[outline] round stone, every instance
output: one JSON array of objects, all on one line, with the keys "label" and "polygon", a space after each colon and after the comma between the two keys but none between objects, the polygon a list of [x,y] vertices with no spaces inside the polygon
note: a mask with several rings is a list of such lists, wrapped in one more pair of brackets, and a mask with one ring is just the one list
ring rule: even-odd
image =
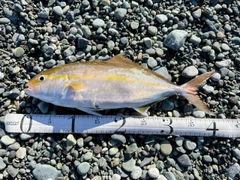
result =
[{"label": "round stone", "polygon": [[148,29],[148,33],[153,36],[154,35],[156,35],[158,31],[157,28],[158,27],[153,26],[149,26]]},{"label": "round stone", "polygon": [[133,170],[130,175],[131,178],[134,179],[139,179],[140,178],[142,174],[142,170],[139,166],[135,166]]},{"label": "round stone", "polygon": [[25,52],[23,48],[22,47],[18,47],[13,50],[13,55],[18,58],[22,57],[23,56]]},{"label": "round stone", "polygon": [[101,19],[98,18],[93,21],[93,26],[96,28],[103,27],[105,24],[105,22]]},{"label": "round stone", "polygon": [[55,12],[58,16],[62,16],[63,15],[63,11],[61,7],[59,6],[54,6],[53,8],[54,14]]},{"label": "round stone", "polygon": [[84,175],[88,173],[86,172],[88,172],[90,168],[90,164],[87,162],[82,162],[84,163],[80,163],[77,167],[77,171],[80,175]]},{"label": "round stone", "polygon": [[196,76],[197,74],[198,76],[198,69],[194,66],[190,66],[186,68],[182,71],[182,76],[184,77],[191,78]]},{"label": "round stone", "polygon": [[171,154],[172,150],[172,146],[169,141],[165,140],[161,142],[160,145],[160,152],[165,156],[167,156]]},{"label": "round stone", "polygon": [[11,136],[5,135],[3,137],[2,135],[1,141],[3,144],[7,146],[16,142],[16,140],[15,139],[10,137]]},{"label": "round stone", "polygon": [[164,14],[158,14],[157,16],[156,14],[156,19],[158,22],[162,24],[168,21],[168,17]]},{"label": "round stone", "polygon": [[160,174],[158,169],[156,168],[150,168],[148,171],[149,178],[150,177],[156,179]]}]

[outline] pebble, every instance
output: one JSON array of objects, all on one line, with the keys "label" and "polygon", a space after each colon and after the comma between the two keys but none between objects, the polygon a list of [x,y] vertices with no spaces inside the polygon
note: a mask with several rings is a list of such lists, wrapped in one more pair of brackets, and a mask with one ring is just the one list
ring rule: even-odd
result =
[{"label": "pebble", "polygon": [[240,160],[240,150],[238,148],[234,148],[232,151],[233,154],[235,158],[238,158],[236,159]]},{"label": "pebble", "polygon": [[148,170],[148,174],[150,178],[154,178],[154,179],[158,178],[158,177],[160,174],[158,169],[156,168],[151,168]]},{"label": "pebble", "polygon": [[139,22],[135,21],[132,21],[130,24],[131,28],[134,30],[138,29],[139,25]]},{"label": "pebble", "polygon": [[5,18],[0,18],[0,24],[6,24],[10,23],[10,20],[9,19],[4,17]]},{"label": "pebble", "polygon": [[201,38],[195,35],[192,35],[189,40],[189,42],[193,43],[195,45],[199,45],[201,42]]},{"label": "pebble", "polygon": [[13,50],[13,55],[18,58],[22,57],[23,56],[25,52],[23,48],[22,47],[18,47]]},{"label": "pebble", "polygon": [[42,113],[45,114],[47,113],[49,108],[49,104],[45,102],[41,101],[42,102],[39,102],[37,106]]},{"label": "pebble", "polygon": [[167,36],[163,43],[164,45],[165,46],[175,51],[178,51],[184,44],[188,34],[186,31],[182,30],[174,30],[170,32]]},{"label": "pebble", "polygon": [[66,150],[69,151],[77,144],[77,142],[74,136],[72,135],[74,134],[70,134],[67,136],[66,143]]},{"label": "pebble", "polygon": [[118,152],[119,151],[117,147],[113,147],[109,149],[109,155],[112,156],[116,155]]},{"label": "pebble", "polygon": [[1,142],[6,146],[7,146],[16,142],[16,139],[9,137],[11,136],[5,135],[1,137]]},{"label": "pebble", "polygon": [[37,164],[33,171],[32,170],[33,177],[37,180],[55,179],[57,179],[60,175],[60,171],[59,171],[55,168],[49,165],[41,164]]},{"label": "pebble", "polygon": [[7,169],[6,169],[9,175],[13,178],[15,178],[17,175],[19,171],[19,169],[12,166],[13,165],[8,165]]},{"label": "pebble", "polygon": [[173,110],[174,108],[174,103],[171,101],[167,99],[162,102],[162,107],[161,105],[162,109],[162,110],[167,111]]},{"label": "pebble", "polygon": [[168,21],[168,17],[164,14],[158,14],[157,16],[156,14],[156,19],[158,22],[162,24]]},{"label": "pebble", "polygon": [[32,136],[33,138],[35,134],[31,133],[22,133],[20,134],[20,138],[22,141],[26,141],[32,138]]},{"label": "pebble", "polygon": [[172,150],[172,146],[169,141],[165,140],[161,142],[160,145],[160,152],[165,156],[167,156],[171,154]]},{"label": "pebble", "polygon": [[112,134],[111,137],[111,139],[118,141],[117,142],[121,144],[125,144],[126,143],[126,139],[125,136],[124,136],[120,134]]},{"label": "pebble", "polygon": [[161,75],[170,81],[172,80],[172,78],[168,71],[166,67],[161,67],[156,70],[154,71],[157,73]]},{"label": "pebble", "polygon": [[192,165],[192,164],[189,157],[187,156],[189,155],[183,154],[181,155],[177,158],[178,163],[182,166],[185,167],[187,167]]},{"label": "pebble", "polygon": [[22,147],[20,147],[16,152],[16,157],[20,159],[24,159],[26,156],[26,148]]},{"label": "pebble", "polygon": [[62,16],[63,15],[63,11],[61,7],[59,6],[54,6],[53,8],[53,12],[57,14],[58,16]]},{"label": "pebble", "polygon": [[136,162],[136,160],[132,158],[131,159],[122,163],[122,167],[125,171],[130,172],[132,172],[135,166]]},{"label": "pebble", "polygon": [[148,33],[153,36],[154,35],[156,35],[158,31],[157,28],[158,27],[153,26],[149,26],[148,29]]},{"label": "pebble", "polygon": [[86,175],[90,168],[90,164],[87,162],[82,162],[84,163],[80,163],[77,167],[77,172],[81,175],[83,176]]},{"label": "pebble", "polygon": [[142,170],[139,166],[135,166],[130,175],[131,178],[134,179],[139,179],[140,178],[142,174]]},{"label": "pebble", "polygon": [[182,76],[188,78],[192,78],[198,75],[198,69],[194,66],[188,66],[190,67],[186,67],[182,72]]},{"label": "pebble", "polygon": [[188,150],[192,150],[190,151],[194,150],[197,146],[197,144],[195,142],[188,139],[185,139],[184,143],[184,147]]},{"label": "pebble", "polygon": [[[166,179],[167,177],[167,180],[176,180],[176,178],[172,172],[165,172],[164,175]],[[180,179],[180,178],[179,177],[179,179]]]},{"label": "pebble", "polygon": [[2,157],[0,157],[0,170],[1,170],[5,169],[6,165],[5,162],[4,162]]},{"label": "pebble", "polygon": [[105,22],[101,19],[98,18],[93,21],[93,26],[96,28],[103,27],[105,24]]},{"label": "pebble", "polygon": [[149,37],[145,37],[143,40],[143,41],[147,48],[151,48],[152,46],[152,41]]},{"label": "pebble", "polygon": [[114,17],[115,16],[117,20],[123,20],[123,19],[127,13],[127,10],[123,8],[117,8],[114,13]]},{"label": "pebble", "polygon": [[235,179],[235,177],[239,174],[240,170],[240,165],[238,163],[234,163],[234,164],[230,166],[227,170],[227,174],[228,178]]},{"label": "pebble", "polygon": [[211,163],[212,161],[212,157],[209,155],[203,155],[203,161],[207,163]]},{"label": "pebble", "polygon": [[198,9],[197,10],[192,12],[192,16],[197,19],[201,18],[202,12],[202,10],[200,8]]}]

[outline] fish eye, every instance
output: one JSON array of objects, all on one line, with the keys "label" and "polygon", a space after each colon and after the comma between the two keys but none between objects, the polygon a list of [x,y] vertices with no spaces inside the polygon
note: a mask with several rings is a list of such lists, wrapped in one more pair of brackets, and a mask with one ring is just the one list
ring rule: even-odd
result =
[{"label": "fish eye", "polygon": [[39,80],[42,81],[46,80],[45,79],[45,77],[46,76],[43,75],[39,76]]}]

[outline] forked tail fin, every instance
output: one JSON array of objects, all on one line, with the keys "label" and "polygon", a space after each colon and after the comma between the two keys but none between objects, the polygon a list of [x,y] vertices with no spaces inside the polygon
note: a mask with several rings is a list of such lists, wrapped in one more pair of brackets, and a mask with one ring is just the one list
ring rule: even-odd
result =
[{"label": "forked tail fin", "polygon": [[210,111],[208,107],[203,103],[197,95],[197,91],[199,86],[213,74],[216,72],[211,71],[213,72],[208,72],[201,75],[197,77],[182,85],[181,86],[183,93],[181,95],[183,96],[190,102],[198,108],[198,109],[203,111],[207,113],[208,114],[215,116],[217,114],[215,113]]}]

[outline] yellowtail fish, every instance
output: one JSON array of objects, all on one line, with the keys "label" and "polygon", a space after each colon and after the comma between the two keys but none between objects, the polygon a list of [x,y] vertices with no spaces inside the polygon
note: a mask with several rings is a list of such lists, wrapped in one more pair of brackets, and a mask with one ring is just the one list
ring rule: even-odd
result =
[{"label": "yellowtail fish", "polygon": [[45,71],[37,75],[25,85],[28,87],[25,90],[26,93],[43,101],[51,103],[59,106],[75,108],[94,115],[101,115],[98,111],[107,109],[132,108],[139,112],[143,115],[147,115],[147,111],[152,104],[166,97],[176,94],[182,95],[199,109],[211,115],[215,115],[208,108],[199,98],[197,94],[198,87],[215,72],[208,72],[201,75],[180,86],[175,85],[162,76],[148,69],[134,63],[121,55],[117,55],[106,61],[97,60],[88,62],[78,62],[59,66]]}]

